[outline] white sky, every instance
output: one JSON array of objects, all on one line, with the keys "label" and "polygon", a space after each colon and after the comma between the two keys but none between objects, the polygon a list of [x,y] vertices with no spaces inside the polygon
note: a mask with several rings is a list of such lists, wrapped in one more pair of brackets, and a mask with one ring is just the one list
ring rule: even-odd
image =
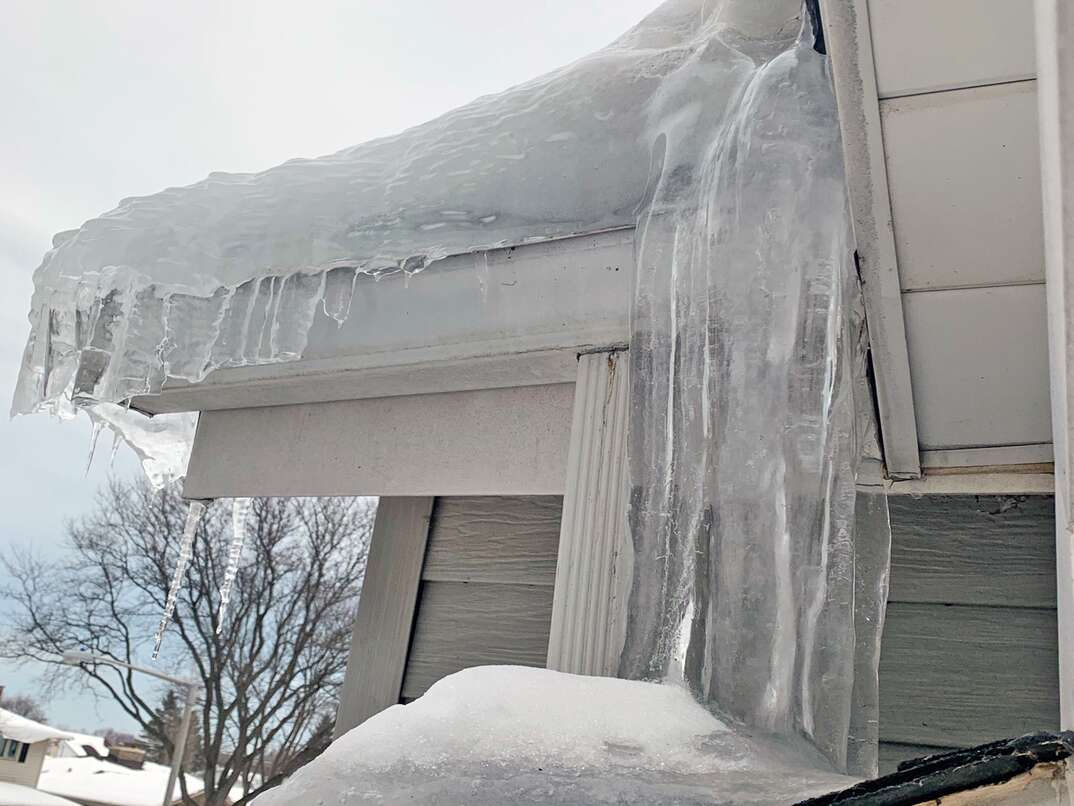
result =
[{"label": "white sky", "polygon": [[[55,234],[115,206],[121,198],[194,182],[213,171],[258,171],[293,157],[321,155],[422,122],[474,98],[526,80],[601,47],[643,17],[658,0],[452,0],[293,0],[191,0],[169,4],[144,0],[5,0],[0,36],[0,407],[8,407],[26,334],[32,272]],[[61,424],[36,415],[0,422],[0,547],[23,541],[49,551],[59,542],[65,520],[86,510],[106,473],[108,446],[104,437],[93,472],[83,477],[90,431],[84,422]],[[118,708],[73,693],[46,706],[52,721],[70,728],[131,727]],[[0,666],[0,682],[12,693],[35,693],[35,669]],[[134,473],[133,457],[120,454],[115,472]]]}]

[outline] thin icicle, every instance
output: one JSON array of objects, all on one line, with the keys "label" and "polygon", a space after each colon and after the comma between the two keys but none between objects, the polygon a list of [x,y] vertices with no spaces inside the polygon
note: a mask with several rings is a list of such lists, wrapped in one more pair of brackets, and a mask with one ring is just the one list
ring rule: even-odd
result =
[{"label": "thin icicle", "polygon": [[220,604],[218,622],[216,633],[220,634],[223,627],[225,614],[230,601],[232,587],[238,572],[246,531],[246,520],[250,510],[252,502],[250,498],[234,498],[232,506],[232,538],[229,548],[228,561],[220,591]]},{"label": "thin icicle", "polygon": [[159,656],[161,645],[165,631],[172,617],[176,604],[178,593],[184,579],[186,568],[193,551],[193,543],[197,528],[205,509],[205,504],[199,501],[192,501],[189,506],[181,542],[176,566],[167,597],[164,612],[156,634],[152,657],[155,661]]},{"label": "thin icicle", "polygon": [[117,432],[112,431],[112,440],[109,457],[108,466],[109,471],[113,470],[116,457],[121,440],[121,438]]},{"label": "thin icicle", "polygon": [[475,262],[477,265],[479,286],[483,304],[488,302],[489,280],[489,272],[488,251],[482,251],[475,254]]},{"label": "thin icicle", "polygon": [[97,421],[93,421],[89,450],[84,472],[84,476],[88,477],[89,472],[92,466],[97,442],[103,425]]}]

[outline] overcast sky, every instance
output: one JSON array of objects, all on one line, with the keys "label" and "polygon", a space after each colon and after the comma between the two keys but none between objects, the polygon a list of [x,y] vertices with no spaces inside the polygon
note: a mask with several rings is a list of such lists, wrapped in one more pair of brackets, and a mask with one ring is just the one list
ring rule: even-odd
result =
[{"label": "overcast sky", "polygon": [[[0,407],[8,408],[26,334],[33,272],[53,235],[115,206],[121,198],[197,181],[212,171],[256,171],[297,156],[314,157],[416,124],[474,98],[526,80],[603,46],[654,7],[657,0],[353,0],[344,3],[327,0],[192,0],[168,4],[143,0],[5,0],[0,50]],[[41,415],[0,421],[0,548],[19,542],[53,552],[61,540],[64,522],[86,510],[107,471],[107,439],[88,478],[83,476],[90,431],[85,422],[57,423]],[[73,692],[46,705],[52,721],[73,728],[132,727],[117,708]],[[36,669],[0,666],[0,682],[12,693],[35,693]],[[114,467],[119,474],[139,472],[124,448]]]}]

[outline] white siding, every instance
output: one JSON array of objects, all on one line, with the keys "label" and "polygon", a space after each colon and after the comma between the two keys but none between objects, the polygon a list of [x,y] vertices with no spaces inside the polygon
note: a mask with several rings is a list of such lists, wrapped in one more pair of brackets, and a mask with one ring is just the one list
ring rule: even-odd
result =
[{"label": "white siding", "polygon": [[1035,82],[1029,81],[883,101],[881,107],[900,279],[904,290],[1033,282],[1044,282],[1044,269],[1040,179]]},{"label": "white siding", "polygon": [[1035,72],[1032,0],[870,0],[869,5],[879,94],[883,97],[1010,81],[1033,76]]},{"label": "white siding", "polygon": [[[1045,321],[1045,287],[1041,284],[905,294],[904,301],[919,438],[923,449],[1042,444],[1051,442],[1051,431]],[[1040,450],[1025,455],[1039,462]],[[1007,461],[1026,461],[1012,454]]]},{"label": "white siding", "polygon": [[48,742],[38,742],[30,746],[25,762],[20,763],[15,759],[4,758],[0,760],[0,781],[4,781],[30,787],[36,787],[39,777]]}]

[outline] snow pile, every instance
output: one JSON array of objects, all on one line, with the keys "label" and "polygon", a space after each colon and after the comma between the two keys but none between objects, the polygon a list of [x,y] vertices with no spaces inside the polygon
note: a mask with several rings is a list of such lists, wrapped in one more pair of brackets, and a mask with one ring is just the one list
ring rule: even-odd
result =
[{"label": "snow pile", "polygon": [[783,745],[730,729],[677,687],[607,678],[586,677],[524,667],[477,667],[443,678],[412,704],[389,708],[346,734],[284,784],[254,800],[257,806],[303,803],[345,806],[367,803],[482,804],[676,803],[687,804],[781,804],[849,786],[853,779],[817,770],[817,760]]}]

